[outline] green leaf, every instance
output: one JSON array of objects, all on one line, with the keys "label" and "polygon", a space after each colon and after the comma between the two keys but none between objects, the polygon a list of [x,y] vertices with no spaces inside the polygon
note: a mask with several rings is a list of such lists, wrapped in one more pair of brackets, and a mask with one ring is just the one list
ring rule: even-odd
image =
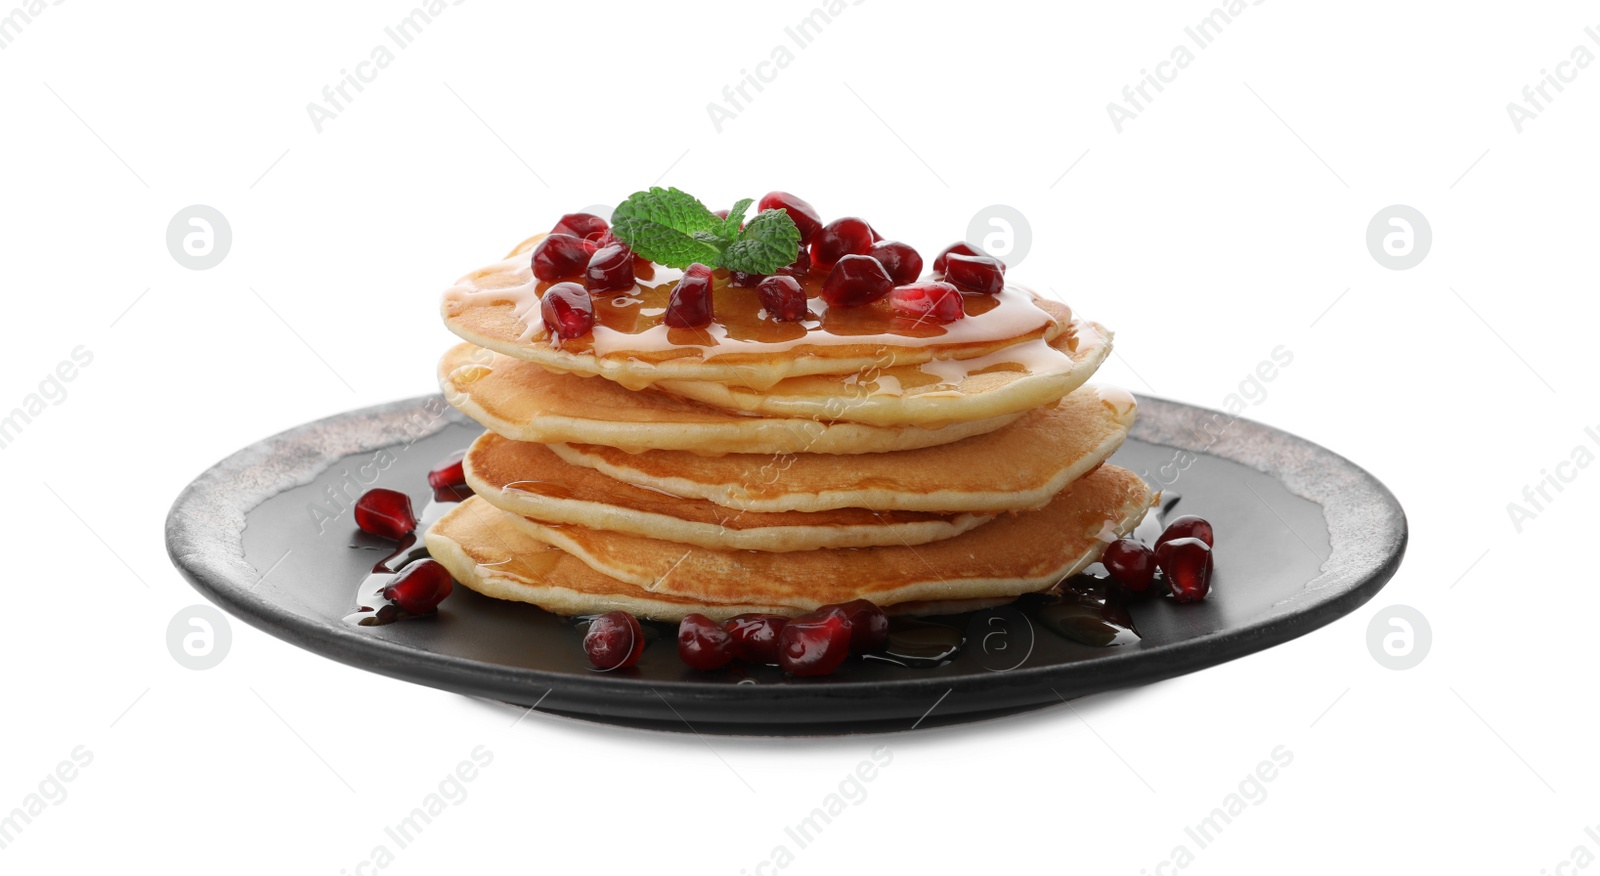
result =
[{"label": "green leaf", "polygon": [[646,191],[634,193],[613,212],[612,233],[637,254],[660,264],[681,268],[695,262],[717,265],[727,241],[720,237],[723,221],[694,197],[674,188],[653,187]]},{"label": "green leaf", "polygon": [[718,233],[719,237],[730,242],[737,240],[739,236],[741,226],[744,222],[746,213],[753,200],[748,198],[737,201],[729,211],[728,217],[722,221],[722,227]]},{"label": "green leaf", "polygon": [[713,236],[711,241],[698,239],[704,232],[686,234],[676,229],[644,219],[629,217],[618,220],[612,227],[612,233],[627,244],[633,252],[654,262],[672,267],[682,268],[696,262],[714,266],[720,263],[724,244]]},{"label": "green leaf", "polygon": [[618,206],[613,214],[613,221],[628,218],[644,220],[671,228],[686,234],[698,231],[715,231],[723,221],[696,198],[675,188],[653,187],[647,191],[635,193]]},{"label": "green leaf", "polygon": [[736,241],[727,246],[721,255],[721,265],[731,270],[759,274],[769,274],[794,262],[798,255],[800,231],[784,210],[770,209],[759,213],[745,224]]}]

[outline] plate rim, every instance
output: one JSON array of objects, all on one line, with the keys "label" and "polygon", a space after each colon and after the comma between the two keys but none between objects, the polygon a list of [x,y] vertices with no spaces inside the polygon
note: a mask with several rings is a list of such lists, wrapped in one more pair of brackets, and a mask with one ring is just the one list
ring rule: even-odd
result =
[{"label": "plate rim", "polygon": [[[838,700],[882,696],[882,682],[839,682],[826,679],[787,679],[781,684],[736,685],[688,680],[647,680],[600,672],[591,676],[491,664],[372,637],[341,621],[305,616],[241,583],[262,578],[244,558],[243,533],[248,512],[278,493],[310,483],[344,458],[426,438],[454,424],[477,426],[434,393],[338,413],[296,426],[246,446],[206,469],[180,492],[166,517],[165,538],[170,560],[197,591],[234,616],[271,635],[332,660],[414,683],[517,702],[540,688],[558,692],[566,710],[601,702],[608,707],[596,715],[626,713],[613,707],[620,697],[670,693],[682,701],[721,706],[738,703],[749,707],[741,721],[761,725],[763,703],[808,699]],[[1318,576],[1244,625],[1224,628],[1198,637],[1074,663],[1018,667],[1007,672],[946,677],[911,675],[891,682],[895,699],[933,697],[1005,684],[1028,689],[1070,686],[1074,696],[1156,681],[1215,666],[1307,634],[1362,606],[1386,584],[1402,562],[1409,536],[1405,512],[1389,487],[1351,460],[1309,440],[1245,417],[1137,393],[1141,412],[1129,437],[1185,452],[1209,455],[1235,462],[1278,480],[1289,492],[1322,506],[1332,548]],[[992,711],[993,703],[963,710],[953,697],[953,711]],[[1220,434],[1205,430],[1222,420]],[[1202,448],[1192,437],[1210,435]]]}]

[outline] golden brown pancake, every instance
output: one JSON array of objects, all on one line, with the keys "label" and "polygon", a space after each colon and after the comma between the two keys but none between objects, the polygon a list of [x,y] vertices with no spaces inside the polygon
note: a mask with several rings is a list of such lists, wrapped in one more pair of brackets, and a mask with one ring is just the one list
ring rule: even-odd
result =
[{"label": "golden brown pancake", "polygon": [[781,554],[753,551],[720,551],[584,527],[552,526],[518,517],[512,521],[530,535],[579,559],[596,572],[658,595],[714,603],[752,601],[801,608],[865,597],[882,606],[913,600],[969,599],[1013,596],[1044,589],[1095,561],[1106,543],[1132,530],[1150,506],[1152,495],[1140,476],[1107,464],[1073,483],[1040,510],[1009,515],[954,538],[922,545],[810,551]]},{"label": "golden brown pancake", "polygon": [[919,448],[956,441],[998,428],[1020,417],[1019,413],[932,429],[919,426],[880,427],[815,419],[746,416],[650,390],[630,391],[606,379],[553,372],[535,364],[469,344],[460,344],[447,351],[439,365],[439,382],[447,400],[466,415],[509,439],[544,443],[567,442],[604,445],[630,452],[653,449],[690,451],[701,454],[746,453],[872,453]]},{"label": "golden brown pancake", "polygon": [[789,607],[748,602],[724,605],[654,593],[605,577],[570,555],[541,542],[516,527],[514,517],[473,496],[448,512],[425,533],[425,544],[431,556],[445,566],[458,583],[491,598],[530,603],[553,613],[566,616],[587,615],[619,609],[643,617],[674,621],[696,611],[719,621],[746,612],[793,614],[800,613]]},{"label": "golden brown pancake", "polygon": [[947,445],[895,453],[848,456],[731,454],[719,457],[704,457],[679,451],[655,451],[633,454],[594,445],[551,444],[551,450],[570,463],[591,467],[614,479],[738,509],[764,512],[797,511],[815,512],[836,508],[944,512],[993,512],[1040,507],[1073,480],[1100,464],[1122,444],[1135,416],[1135,399],[1120,390],[1085,387],[996,431]]},{"label": "golden brown pancake", "polygon": [[959,535],[992,519],[989,515],[838,509],[812,513],[794,511],[769,513],[732,510],[704,500],[685,498],[617,481],[589,468],[568,464],[542,444],[511,441],[491,432],[479,437],[465,457],[466,482],[476,494],[503,510],[547,523],[607,530],[715,549],[780,552],[889,545],[916,545]]},{"label": "golden brown pancake", "polygon": [[1052,403],[1085,383],[1111,352],[1111,332],[1094,323],[1076,320],[1067,330],[1049,342],[1041,339],[1015,345],[993,354],[964,360],[938,359],[919,364],[895,366],[852,375],[814,375],[789,378],[761,391],[733,383],[663,380],[654,385],[661,390],[718,407],[765,416],[817,418],[882,426],[919,425],[929,427],[1015,414]]},{"label": "golden brown pancake", "polygon": [[725,271],[716,279],[714,322],[704,329],[668,328],[662,321],[668,297],[681,272],[655,265],[645,271],[632,291],[598,295],[595,302],[596,328],[589,336],[562,341],[546,332],[539,314],[540,297],[549,284],[533,278],[529,253],[541,235],[524,242],[508,259],[469,273],[444,293],[441,312],[448,329],[471,343],[564,372],[604,376],[634,390],[664,379],[717,381],[762,389],[788,377],[811,374],[845,374],[942,358],[960,359],[986,355],[1027,340],[1055,338],[1072,319],[1068,307],[1013,286],[994,296],[967,296],[969,318],[946,324],[897,316],[885,299],[860,307],[830,309],[817,295],[823,278],[811,275],[801,280],[814,318],[800,322],[777,322],[766,317],[754,289],[728,286]]}]

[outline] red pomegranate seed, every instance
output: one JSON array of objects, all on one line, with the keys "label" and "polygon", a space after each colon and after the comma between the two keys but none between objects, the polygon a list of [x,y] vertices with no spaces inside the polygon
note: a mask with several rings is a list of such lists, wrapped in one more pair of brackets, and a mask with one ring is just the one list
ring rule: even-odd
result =
[{"label": "red pomegranate seed", "polygon": [[694,328],[708,326],[713,320],[712,271],[706,265],[695,263],[685,269],[684,276],[672,290],[664,317],[665,325],[676,328]]},{"label": "red pomegranate seed", "polygon": [[417,523],[409,495],[389,489],[377,488],[366,492],[357,501],[354,507],[354,518],[357,525],[362,531],[385,538],[399,540],[415,530]]},{"label": "red pomegranate seed", "polygon": [[757,287],[759,283],[768,275],[750,273],[735,271],[729,271],[729,285],[734,287],[743,288],[750,288]]},{"label": "red pomegranate seed", "polygon": [[429,485],[436,490],[456,487],[465,485],[464,464],[465,450],[455,452],[437,464],[427,475]]},{"label": "red pomegranate seed", "polygon": [[777,273],[801,278],[810,272],[812,264],[807,248],[803,246],[798,251],[796,260],[788,266],[778,269]]},{"label": "red pomegranate seed", "polygon": [[950,322],[964,317],[963,301],[959,290],[951,284],[940,281],[930,281],[898,286],[892,290],[890,300],[892,307],[899,313],[922,320]]},{"label": "red pomegranate seed", "polygon": [[405,611],[414,615],[423,615],[435,610],[440,603],[451,594],[454,582],[452,576],[443,565],[432,559],[424,559],[406,566],[383,589],[384,598],[396,604]]},{"label": "red pomegranate seed", "polygon": [[1198,538],[1209,547],[1214,547],[1214,534],[1212,525],[1206,520],[1194,515],[1184,515],[1171,520],[1156,541],[1155,546],[1157,550],[1166,542],[1180,538]]},{"label": "red pomegranate seed", "polygon": [[566,234],[551,234],[539,242],[533,250],[532,267],[535,277],[542,281],[550,282],[578,275],[582,273],[595,249],[593,244],[579,237]]},{"label": "red pomegranate seed", "polygon": [[874,241],[872,228],[863,220],[855,217],[845,217],[823,226],[810,243],[810,257],[813,264],[825,268],[831,267],[842,258],[849,255],[863,255],[870,249]]},{"label": "red pomegranate seed", "polygon": [[762,664],[778,664],[778,644],[781,631],[790,619],[782,615],[759,614],[740,614],[723,623],[723,627],[730,635],[735,656],[747,662]]},{"label": "red pomegranate seed", "polygon": [[982,256],[987,254],[965,242],[958,242],[951,245],[941,252],[934,260],[932,264],[932,272],[943,275],[947,267],[947,257],[953,254],[972,256]]},{"label": "red pomegranate seed", "polygon": [[868,304],[885,296],[894,288],[894,284],[881,264],[876,259],[866,255],[845,255],[834,264],[824,283],[821,295],[830,306],[852,307]]},{"label": "red pomegranate seed", "polygon": [[1132,539],[1124,538],[1113,542],[1105,548],[1100,560],[1114,581],[1127,591],[1133,593],[1144,593],[1149,589],[1154,579],[1157,565],[1155,554],[1150,548]]},{"label": "red pomegranate seed", "polygon": [[628,252],[629,257],[637,262],[643,259],[631,251],[623,241],[613,235],[609,229],[585,236],[585,240],[595,251],[612,246],[621,247]]},{"label": "red pomegranate seed", "polygon": [[773,275],[763,279],[756,287],[758,296],[769,317],[776,321],[798,321],[804,319],[808,313],[807,297],[798,281],[790,275]]},{"label": "red pomegranate seed", "polygon": [[606,230],[588,235],[585,239],[594,251],[611,246],[618,246],[624,249],[633,262],[636,276],[643,276],[647,278],[653,275],[647,269],[652,263],[647,259],[635,253],[609,230]]},{"label": "red pomegranate seed", "polygon": [[857,654],[863,654],[878,650],[887,643],[889,634],[889,619],[883,610],[867,599],[857,599],[838,606],[844,613],[851,628],[851,652]]},{"label": "red pomegranate seed", "polygon": [[734,658],[733,640],[731,635],[719,625],[702,614],[692,613],[685,616],[680,623],[678,635],[678,653],[683,662],[693,668],[703,670],[713,670],[726,665]]},{"label": "red pomegranate seed", "polygon": [[1163,544],[1156,552],[1157,561],[1170,587],[1175,601],[1186,603],[1206,599],[1214,566],[1211,548],[1199,538],[1186,537],[1171,540]]},{"label": "red pomegranate seed", "polygon": [[838,611],[819,611],[797,617],[784,626],[779,636],[778,665],[788,674],[796,676],[820,676],[834,673],[850,654],[852,637],[850,623]]},{"label": "red pomegranate seed", "polygon": [[597,616],[590,624],[583,641],[584,650],[591,663],[599,669],[608,670],[633,666],[640,658],[644,645],[643,630],[637,619],[626,611],[616,610]]},{"label": "red pomegranate seed", "polygon": [[588,290],[575,282],[562,282],[554,285],[545,291],[541,300],[541,317],[548,331],[557,338],[557,347],[562,340],[588,335],[593,330],[594,322],[593,302]]},{"label": "red pomegranate seed", "polygon": [[996,294],[1004,288],[1004,265],[999,260],[986,256],[969,256],[953,253],[946,258],[945,279],[965,291],[987,294]]},{"label": "red pomegranate seed", "polygon": [[591,257],[585,270],[585,286],[592,293],[602,293],[630,289],[634,286],[635,280],[633,269],[633,254],[624,245],[614,244],[597,250]]},{"label": "red pomegranate seed", "polygon": [[727,219],[730,213],[730,209],[724,208],[713,211],[714,215],[715,215],[722,219]]},{"label": "red pomegranate seed", "polygon": [[552,229],[550,234],[564,234],[587,239],[593,235],[609,230],[609,226],[606,220],[596,215],[588,213],[572,213],[563,215]]},{"label": "red pomegranate seed", "polygon": [[878,259],[896,285],[903,285],[913,283],[921,276],[923,264],[921,257],[913,247],[902,242],[885,240],[874,243],[869,249],[867,254]]},{"label": "red pomegranate seed", "polygon": [[781,191],[772,191],[761,198],[757,206],[758,211],[773,209],[784,209],[801,233],[801,246],[807,245],[822,227],[820,215],[809,203],[789,193]]}]

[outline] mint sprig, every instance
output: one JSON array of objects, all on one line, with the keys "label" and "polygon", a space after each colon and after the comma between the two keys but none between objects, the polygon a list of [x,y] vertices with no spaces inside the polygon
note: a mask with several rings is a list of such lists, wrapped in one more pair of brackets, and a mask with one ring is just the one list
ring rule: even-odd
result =
[{"label": "mint sprig", "polygon": [[745,222],[752,199],[741,199],[730,210],[727,219],[720,218],[696,198],[677,189],[655,187],[632,195],[614,210],[611,232],[637,254],[668,267],[684,268],[696,262],[715,268],[765,275],[793,263],[798,255],[800,231],[784,210],[765,210]]}]

